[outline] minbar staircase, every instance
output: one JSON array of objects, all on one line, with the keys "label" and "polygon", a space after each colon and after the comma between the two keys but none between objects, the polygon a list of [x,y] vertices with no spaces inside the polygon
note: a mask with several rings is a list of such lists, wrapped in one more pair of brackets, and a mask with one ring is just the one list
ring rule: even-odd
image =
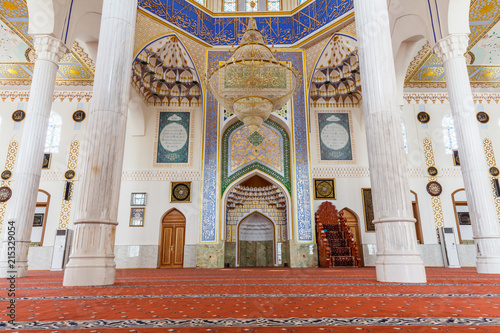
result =
[{"label": "minbar staircase", "polygon": [[334,205],[329,202],[323,202],[320,206],[315,216],[316,222],[317,239],[319,256],[319,263],[320,267],[344,266],[357,267],[361,266],[361,261],[359,257],[357,244],[342,212],[338,213]]}]

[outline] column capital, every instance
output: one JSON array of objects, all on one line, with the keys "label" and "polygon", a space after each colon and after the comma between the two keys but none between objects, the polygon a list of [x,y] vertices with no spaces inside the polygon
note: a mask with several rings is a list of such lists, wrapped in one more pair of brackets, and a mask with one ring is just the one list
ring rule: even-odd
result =
[{"label": "column capital", "polygon": [[434,53],[444,61],[442,62],[446,62],[451,59],[455,58],[464,57],[464,55],[467,51],[467,49],[469,42],[469,38],[467,34],[452,34],[440,40],[439,40],[433,48]]},{"label": "column capital", "polygon": [[34,46],[37,57],[36,60],[46,60],[52,62],[57,65],[65,54],[69,51],[65,44],[60,40],[51,36],[47,35],[38,35],[33,37],[34,41]]}]

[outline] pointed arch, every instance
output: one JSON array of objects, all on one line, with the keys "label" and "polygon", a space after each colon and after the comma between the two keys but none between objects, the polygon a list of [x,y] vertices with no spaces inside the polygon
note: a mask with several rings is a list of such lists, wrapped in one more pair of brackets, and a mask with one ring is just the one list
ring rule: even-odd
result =
[{"label": "pointed arch", "polygon": [[[223,213],[220,216],[219,227],[221,239],[227,241],[225,232],[228,200],[228,196],[234,189],[238,185],[242,184],[247,180],[255,176],[258,176],[264,179],[273,185],[277,186],[285,196],[286,204],[287,227],[286,234],[287,240],[293,239],[293,232],[292,227],[294,223],[294,216],[292,213],[292,199],[286,187],[279,181],[271,176],[260,170],[256,169],[240,177],[231,183],[227,188],[225,192],[222,197],[221,203],[221,207],[220,211]],[[250,213],[257,211],[258,210],[254,210]]]}]

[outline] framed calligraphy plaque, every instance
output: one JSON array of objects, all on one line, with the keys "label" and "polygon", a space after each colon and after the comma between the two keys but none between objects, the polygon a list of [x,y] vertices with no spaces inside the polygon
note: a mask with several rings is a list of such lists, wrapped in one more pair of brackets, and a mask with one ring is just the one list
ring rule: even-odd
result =
[{"label": "framed calligraphy plaque", "polygon": [[189,155],[191,112],[160,112],[159,117],[157,140],[156,160],[154,161],[158,164],[168,164],[189,163]]},{"label": "framed calligraphy plaque", "polygon": [[354,161],[350,119],[349,113],[344,112],[340,113],[318,113],[318,122],[320,159],[323,161]]}]

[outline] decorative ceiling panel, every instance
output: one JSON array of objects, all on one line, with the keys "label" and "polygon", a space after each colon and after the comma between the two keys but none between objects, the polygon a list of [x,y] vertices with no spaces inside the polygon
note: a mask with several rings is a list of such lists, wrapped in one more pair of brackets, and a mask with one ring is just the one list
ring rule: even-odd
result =
[{"label": "decorative ceiling panel", "polygon": [[[140,7],[192,35],[213,46],[224,45],[237,45],[240,37],[238,34],[245,30],[249,16],[242,17],[242,13],[209,14],[207,10],[186,0],[139,0]],[[353,0],[315,0],[292,14],[278,16],[276,12],[267,12],[263,14],[252,12],[267,44],[282,45],[293,44],[306,37],[353,10]]]},{"label": "decorative ceiling panel", "polygon": [[[29,53],[33,48],[33,40],[28,34],[28,29],[29,21],[26,0],[11,0],[7,1],[1,1],[0,6],[0,84],[7,85],[30,85],[33,73],[34,65],[32,57]],[[59,64],[59,68],[56,79],[56,85],[92,85],[94,77],[94,70],[92,62],[79,46],[75,43],[72,52],[65,55]]]},{"label": "decorative ceiling panel", "polygon": [[[469,65],[468,69],[471,85],[475,87],[491,87],[500,86],[500,0],[476,0],[471,2],[470,16],[470,27],[471,31],[467,57]],[[442,61],[435,55],[427,44],[419,53],[408,70],[405,82],[406,87],[445,87],[446,83]]]}]

